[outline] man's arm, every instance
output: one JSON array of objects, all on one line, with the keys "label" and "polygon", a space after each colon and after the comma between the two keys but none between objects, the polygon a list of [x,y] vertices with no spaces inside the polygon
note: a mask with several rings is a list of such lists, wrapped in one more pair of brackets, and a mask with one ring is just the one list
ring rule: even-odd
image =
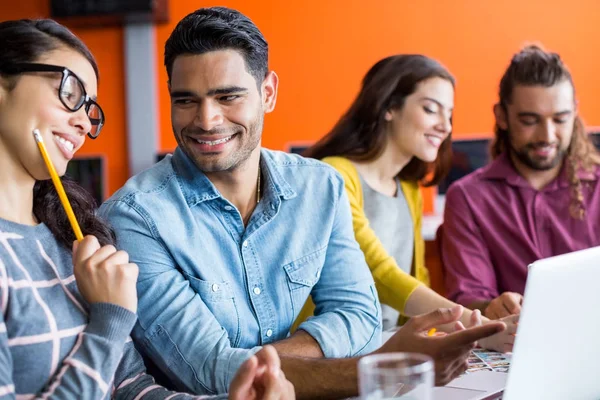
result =
[{"label": "man's arm", "polygon": [[280,355],[281,361],[281,367],[289,381],[293,383],[296,391],[296,395],[298,399],[336,399],[354,397],[358,395],[357,365],[359,358],[329,359],[319,359]]},{"label": "man's arm", "polygon": [[[442,336],[428,337],[427,332],[431,327],[443,325],[456,321],[460,318],[460,308],[455,308],[435,311],[431,313],[413,318],[380,348],[373,353],[402,352],[417,352],[430,355],[435,361],[436,385],[444,385],[462,373],[468,357],[476,341],[500,332],[507,326],[500,322],[491,322],[485,325],[473,327]],[[281,355],[281,366],[288,380],[294,384],[298,399],[329,399],[353,397],[358,396],[358,371],[357,365],[360,357],[340,359],[314,359]]]},{"label": "man's arm", "polygon": [[318,281],[312,289],[311,295],[315,305],[314,316],[301,324],[298,329],[306,332],[316,340],[326,358],[339,358],[352,357],[372,351],[379,347],[381,342],[381,311],[373,279],[364,259],[364,255],[355,239],[354,235],[349,201],[341,177],[336,173],[329,178],[335,194],[332,210],[335,216],[327,247],[325,259]]},{"label": "man's arm", "polygon": [[318,342],[308,333],[302,330],[298,330],[288,338],[274,343],[273,345],[280,355],[295,356],[309,358],[323,358],[324,355]]},{"label": "man's arm", "polygon": [[378,349],[381,340],[380,309],[371,274],[364,260],[364,256],[354,237],[350,205],[341,180],[334,179],[338,196],[335,210],[336,216],[326,255],[326,259],[318,282],[311,293],[315,303],[315,316],[301,324],[297,332],[289,338],[274,344],[280,355],[282,368],[288,379],[294,384],[298,398],[315,398],[322,399],[351,397],[357,395],[357,367],[358,357],[348,358],[326,359],[322,357],[351,357]]},{"label": "man's arm", "polygon": [[490,252],[475,221],[474,216],[467,197],[461,185],[453,184],[447,192],[441,239],[441,256],[446,275],[445,279],[448,297],[452,300],[469,307],[475,305],[477,309],[485,304],[481,302],[486,302],[498,296],[496,275],[490,256]]}]

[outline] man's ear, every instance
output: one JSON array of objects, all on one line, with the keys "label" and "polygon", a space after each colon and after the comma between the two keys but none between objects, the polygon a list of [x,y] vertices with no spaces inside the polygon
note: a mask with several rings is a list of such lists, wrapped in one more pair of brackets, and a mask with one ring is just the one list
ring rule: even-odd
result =
[{"label": "man's ear", "polygon": [[508,130],[508,119],[506,111],[504,107],[499,103],[498,103],[494,105],[493,110],[495,118],[496,124],[500,129],[504,130]]},{"label": "man's ear", "polygon": [[264,113],[269,113],[273,111],[275,107],[277,98],[278,84],[278,76],[274,71],[270,71],[262,82],[261,89],[263,107]]}]

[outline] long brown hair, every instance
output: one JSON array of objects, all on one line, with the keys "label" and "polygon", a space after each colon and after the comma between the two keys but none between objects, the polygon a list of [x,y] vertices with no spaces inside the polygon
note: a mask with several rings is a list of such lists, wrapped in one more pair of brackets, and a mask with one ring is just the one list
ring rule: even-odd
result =
[{"label": "long brown hair", "polygon": [[[385,113],[390,110],[402,108],[406,98],[414,93],[419,83],[430,78],[439,77],[448,80],[454,86],[455,82],[453,76],[439,62],[422,55],[395,55],[380,60],[369,70],[363,79],[361,89],[357,97],[349,109],[336,124],[331,131],[304,153],[305,156],[320,159],[330,156],[343,156],[356,161],[369,161],[381,156],[386,144]],[[433,177],[423,185],[428,186],[435,185],[445,177],[451,165],[451,134],[440,145],[437,159],[430,164],[414,157],[400,172],[398,178],[405,180],[421,181],[433,170]]]},{"label": "long brown hair", "polygon": [[[91,53],[84,43],[65,27],[50,19],[43,19],[35,20],[23,19],[10,21],[0,22],[0,75],[3,75],[4,67],[12,64],[34,62],[44,54],[62,46],[66,46],[82,54],[90,63],[98,77],[98,68],[96,62]],[[75,237],[51,180],[44,180],[35,182],[33,190],[33,213],[37,219],[48,227],[58,242],[70,249]],[[65,190],[84,235],[90,234],[96,236],[101,244],[114,244],[115,240],[114,234],[107,224],[95,215],[96,205],[93,197],[84,189],[75,182],[66,177],[62,179]],[[10,91],[16,78],[11,78],[8,83]]]},{"label": "long brown hair", "polygon": [[[575,93],[575,89],[570,72],[557,53],[548,52],[537,45],[530,45],[525,47],[518,53],[514,55],[509,66],[501,79],[499,90],[499,104],[507,113],[507,106],[511,101],[514,88],[518,85],[551,87],[565,80],[571,84]],[[570,213],[575,218],[582,219],[585,213],[581,183],[578,172],[582,170],[590,172],[600,163],[600,156],[585,131],[584,123],[578,115],[574,123],[571,141],[568,148],[565,160],[567,164],[567,172],[572,194]],[[495,130],[495,137],[491,144],[491,155],[494,159],[509,149],[509,134],[507,130],[503,130],[496,123]]]}]

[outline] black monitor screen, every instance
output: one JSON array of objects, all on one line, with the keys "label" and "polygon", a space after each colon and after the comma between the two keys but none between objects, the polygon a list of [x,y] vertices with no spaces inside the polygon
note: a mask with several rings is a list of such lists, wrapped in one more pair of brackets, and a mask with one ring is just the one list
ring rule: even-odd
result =
[{"label": "black monitor screen", "polygon": [[453,140],[452,145],[453,155],[451,168],[448,175],[438,186],[438,194],[445,194],[449,186],[455,181],[488,164],[490,158],[489,151],[490,139],[475,139],[473,140]]},{"label": "black monitor screen", "polygon": [[104,159],[101,157],[92,157],[88,158],[77,158],[70,161],[67,168],[66,175],[77,182],[93,196],[97,204],[100,205],[104,200]]},{"label": "black monitor screen", "polygon": [[289,147],[289,152],[292,153],[302,155],[303,152],[307,149],[308,149],[309,145],[293,145]]}]

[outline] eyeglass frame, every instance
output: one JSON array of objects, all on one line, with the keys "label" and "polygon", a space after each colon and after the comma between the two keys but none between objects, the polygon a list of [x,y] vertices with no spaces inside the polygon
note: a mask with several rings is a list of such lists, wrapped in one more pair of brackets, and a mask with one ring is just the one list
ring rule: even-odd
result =
[{"label": "eyeglass frame", "polygon": [[[86,114],[91,124],[97,126],[96,135],[92,135],[91,132],[87,132],[87,136],[91,139],[96,139],[99,135],[105,123],[105,115],[99,104],[88,95],[83,82],[75,73],[66,67],[49,64],[35,63],[18,63],[0,66],[0,73],[12,75],[29,72],[62,72],[62,77],[58,92],[58,97],[62,104],[71,112],[76,112],[85,106]],[[81,86],[83,93],[83,101],[75,108],[70,107],[63,99],[61,95],[61,91],[69,76],[73,76]],[[95,105],[100,112],[101,118],[99,119],[91,118],[88,114],[91,105]]]}]

